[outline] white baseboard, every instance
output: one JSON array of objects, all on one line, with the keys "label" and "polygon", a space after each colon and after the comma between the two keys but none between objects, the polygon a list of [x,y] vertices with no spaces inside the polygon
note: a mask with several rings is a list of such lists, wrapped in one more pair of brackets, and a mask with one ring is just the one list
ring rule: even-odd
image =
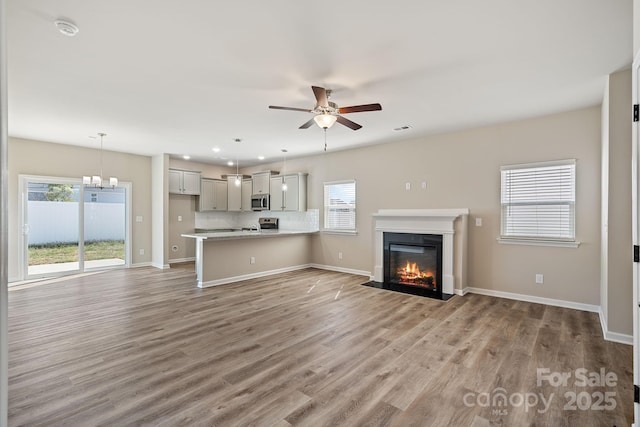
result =
[{"label": "white baseboard", "polygon": [[169,265],[175,263],[193,262],[195,261],[195,257],[188,257],[186,258],[174,259],[170,259],[169,261]]},{"label": "white baseboard", "polygon": [[604,338],[608,341],[610,341],[629,345],[633,345],[633,336],[609,331],[606,318],[603,311],[601,307],[599,307],[599,312],[598,310],[602,330]]},{"label": "white baseboard", "polygon": [[241,281],[253,279],[288,272],[295,271],[311,267],[311,264],[304,264],[295,266],[259,272],[237,276],[220,279],[204,282],[198,285],[198,287],[202,288],[227,284],[233,283]]},{"label": "white baseboard", "polygon": [[472,293],[527,302],[536,303],[566,308],[598,313],[600,320],[603,336],[605,340],[624,344],[633,345],[633,337],[629,335],[611,332],[608,329],[605,318],[600,306],[569,301],[519,294],[473,287],[467,287],[461,290],[455,289],[456,295],[464,295],[468,293]]},{"label": "white baseboard", "polygon": [[161,264],[153,263],[154,262],[150,263],[151,266],[156,268],[163,269],[169,269],[170,267],[170,265],[168,264]]},{"label": "white baseboard", "polygon": [[131,264],[130,268],[137,268],[146,267],[150,267],[154,266],[155,267],[151,262],[142,262],[144,263],[139,263]]},{"label": "white baseboard", "polygon": [[585,311],[598,313],[600,309],[600,306],[595,305],[580,303],[570,301],[547,298],[521,294],[486,289],[473,287],[467,287],[462,290],[462,295],[469,293],[473,293],[490,296],[527,302],[536,303]]},{"label": "white baseboard", "polygon": [[352,269],[334,266],[317,264],[309,264],[310,267],[324,270],[333,271],[351,274],[358,275],[366,276],[373,280],[371,272],[367,271]]},{"label": "white baseboard", "polygon": [[454,294],[456,295],[463,296],[469,293],[469,288],[465,288],[463,289],[454,289]]}]

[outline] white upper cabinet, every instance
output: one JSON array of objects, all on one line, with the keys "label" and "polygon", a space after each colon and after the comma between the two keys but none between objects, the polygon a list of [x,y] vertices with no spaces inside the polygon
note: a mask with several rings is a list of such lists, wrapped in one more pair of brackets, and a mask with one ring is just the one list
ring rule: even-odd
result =
[{"label": "white upper cabinet", "polygon": [[251,179],[246,179],[242,181],[241,202],[241,209],[243,212],[248,211],[252,211],[251,201],[253,180]]},{"label": "white upper cabinet", "polygon": [[252,187],[253,194],[269,194],[270,188],[270,182],[271,172],[261,172],[252,175],[253,184]]},{"label": "white upper cabinet", "polygon": [[227,211],[234,211],[238,212],[242,210],[242,181],[240,181],[240,185],[236,185],[236,175],[227,176]]},{"label": "white upper cabinet", "polygon": [[[270,210],[275,211],[307,211],[307,174],[303,173],[296,173],[294,174],[272,176],[270,180]],[[283,184],[286,184],[286,190],[283,190]]]},{"label": "white upper cabinet", "polygon": [[200,172],[169,169],[169,193],[189,195],[200,195],[201,187],[201,176]]},{"label": "white upper cabinet", "polygon": [[227,181],[218,179],[202,178],[201,183],[202,187],[199,199],[198,210],[202,212],[207,211],[227,211]]}]

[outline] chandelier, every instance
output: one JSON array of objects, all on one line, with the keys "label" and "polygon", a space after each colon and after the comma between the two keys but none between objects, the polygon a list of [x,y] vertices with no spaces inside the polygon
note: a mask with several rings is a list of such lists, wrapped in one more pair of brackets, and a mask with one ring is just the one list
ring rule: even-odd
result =
[{"label": "chandelier", "polygon": [[109,187],[113,189],[118,186],[118,179],[115,177],[110,177],[107,183],[103,178],[103,137],[107,135],[104,133],[97,133],[100,138],[100,175],[87,176],[83,176],[83,184],[87,187],[97,188],[102,189]]}]

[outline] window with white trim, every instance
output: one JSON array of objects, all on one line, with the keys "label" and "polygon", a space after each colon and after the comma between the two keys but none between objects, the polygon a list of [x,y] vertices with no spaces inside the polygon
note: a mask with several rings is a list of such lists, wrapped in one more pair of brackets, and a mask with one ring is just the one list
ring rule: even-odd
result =
[{"label": "window with white trim", "polygon": [[575,169],[576,163],[575,159],[539,163],[504,166],[501,167],[501,239],[546,240],[575,242]]},{"label": "window with white trim", "polygon": [[356,233],[356,184],[355,180],[349,180],[347,181],[340,181],[324,183],[324,231]]}]

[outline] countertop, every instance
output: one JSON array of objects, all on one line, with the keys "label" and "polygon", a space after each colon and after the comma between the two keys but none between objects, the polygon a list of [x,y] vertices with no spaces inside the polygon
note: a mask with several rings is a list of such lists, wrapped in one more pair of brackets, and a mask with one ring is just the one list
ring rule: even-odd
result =
[{"label": "countertop", "polygon": [[256,238],[262,238],[284,236],[304,234],[311,234],[316,233],[319,231],[297,230],[265,230],[259,231],[237,230],[239,231],[198,233],[182,234],[181,237],[193,238],[203,240],[218,240],[233,239]]}]

